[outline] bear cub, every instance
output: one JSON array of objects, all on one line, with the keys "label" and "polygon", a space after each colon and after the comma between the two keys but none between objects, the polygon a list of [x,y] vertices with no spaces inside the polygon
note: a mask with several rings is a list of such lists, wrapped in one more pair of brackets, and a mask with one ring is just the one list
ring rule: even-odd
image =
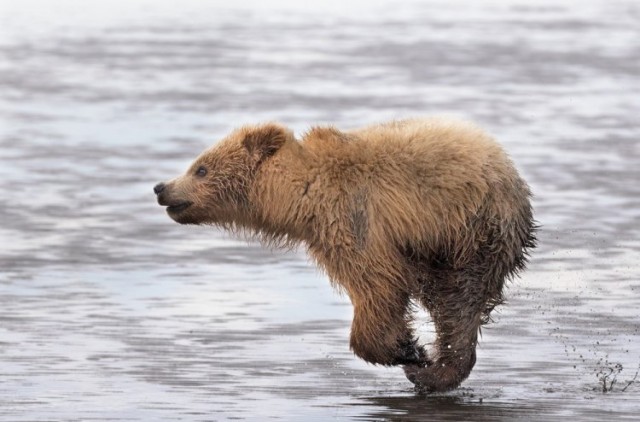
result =
[{"label": "bear cub", "polygon": [[[528,253],[535,245],[535,230],[529,189],[502,148],[488,135],[471,123],[434,118],[395,121],[342,132],[332,127],[314,127],[299,140],[284,125],[270,123],[240,128],[202,153],[184,175],[154,187],[158,202],[173,220],[182,224],[213,224],[231,230],[253,233],[267,244],[287,246],[303,244],[317,264],[326,271],[332,284],[347,294],[355,309],[349,344],[354,353],[369,363],[385,365],[402,365],[408,379],[424,392],[443,391],[455,388],[468,376],[476,361],[476,345],[480,327],[489,321],[492,309],[503,302],[504,282],[525,268]],[[433,350],[428,351],[417,342],[412,326],[412,302],[421,305],[431,314],[437,334]]]}]

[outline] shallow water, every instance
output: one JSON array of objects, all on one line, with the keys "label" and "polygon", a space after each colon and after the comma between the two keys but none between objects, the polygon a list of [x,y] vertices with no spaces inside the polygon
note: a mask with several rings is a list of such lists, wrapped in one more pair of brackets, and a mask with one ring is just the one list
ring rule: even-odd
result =
[{"label": "shallow water", "polygon": [[[506,1],[466,2],[330,2],[309,6],[293,2],[218,4],[214,2],[93,2],[91,11],[82,1],[28,1],[0,6],[0,181],[0,419],[10,421],[97,419],[127,421],[170,420],[446,420],[635,420],[640,410],[640,379],[633,380],[640,366],[640,100],[640,6],[635,1],[545,2]],[[392,118],[438,113],[454,114],[477,121],[500,139],[535,192],[536,215],[543,228],[529,271],[509,286],[508,303],[495,314],[496,323],[484,329],[476,367],[460,390],[433,396],[416,395],[400,370],[367,366],[347,350],[351,307],[309,263],[302,252],[269,251],[211,229],[177,226],[157,207],[151,189],[155,182],[177,175],[203,149],[237,125],[271,119],[283,121],[300,133],[312,124],[329,123],[346,128]],[[433,335],[425,319],[419,328],[427,343]]]}]

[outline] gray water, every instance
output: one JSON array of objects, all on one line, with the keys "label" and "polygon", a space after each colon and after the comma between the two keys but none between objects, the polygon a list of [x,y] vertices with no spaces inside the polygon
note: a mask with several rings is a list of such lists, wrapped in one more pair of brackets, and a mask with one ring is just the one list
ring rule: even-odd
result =
[{"label": "gray water", "polygon": [[[129,421],[300,420],[637,420],[640,408],[640,214],[640,5],[634,1],[365,2],[217,2],[26,0],[0,6],[0,419],[8,421],[99,420]],[[400,369],[368,366],[347,350],[351,306],[306,259],[303,251],[270,251],[212,228],[176,226],[155,203],[152,185],[181,173],[199,152],[242,123],[281,120],[300,134],[314,124],[330,123],[345,129],[392,118],[445,113],[477,121],[502,142],[535,192],[536,217],[541,224],[540,241],[527,273],[510,284],[507,304],[496,310],[496,323],[484,329],[476,367],[462,387],[448,394],[416,395]],[[426,315],[418,327],[425,343],[434,338]]]}]

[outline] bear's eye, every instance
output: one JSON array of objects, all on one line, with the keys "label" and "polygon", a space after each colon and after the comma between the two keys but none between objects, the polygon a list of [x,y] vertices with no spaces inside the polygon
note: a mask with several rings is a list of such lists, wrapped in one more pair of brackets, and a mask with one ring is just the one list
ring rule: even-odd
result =
[{"label": "bear's eye", "polygon": [[196,175],[200,177],[202,177],[206,176],[207,172],[207,170],[204,166],[200,166],[196,171]]}]

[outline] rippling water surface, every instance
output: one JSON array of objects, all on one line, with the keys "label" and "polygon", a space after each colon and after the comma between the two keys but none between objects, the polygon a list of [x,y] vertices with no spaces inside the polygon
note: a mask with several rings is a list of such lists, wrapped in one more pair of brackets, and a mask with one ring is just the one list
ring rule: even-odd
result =
[{"label": "rippling water surface", "polygon": [[[27,0],[0,7],[0,420],[12,421],[97,419],[122,421],[263,419],[300,420],[567,420],[635,420],[640,410],[640,255],[640,6],[636,1],[536,2],[520,1],[348,2],[231,2],[180,1],[95,2]],[[351,308],[299,252],[269,251],[210,229],[174,225],[156,204],[151,189],[155,182],[178,175],[200,151],[240,124],[273,119],[283,121],[301,134],[312,124],[329,123],[348,128],[386,119],[436,113],[454,114],[477,121],[501,140],[534,190],[537,217],[543,227],[529,271],[510,285],[507,303],[483,334],[475,370],[459,390],[435,396],[416,396],[400,369],[367,366],[347,350]],[[419,328],[427,343],[433,334],[426,321]]]}]

